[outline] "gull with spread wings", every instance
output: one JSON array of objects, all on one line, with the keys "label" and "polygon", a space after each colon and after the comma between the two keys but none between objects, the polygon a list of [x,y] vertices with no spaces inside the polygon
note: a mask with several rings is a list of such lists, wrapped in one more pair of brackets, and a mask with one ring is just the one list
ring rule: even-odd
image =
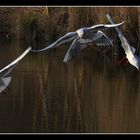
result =
[{"label": "gull with spread wings", "polygon": [[[64,58],[63,62],[67,62],[72,58],[78,54],[80,50],[85,49],[83,48],[87,47],[86,42],[86,40],[90,40],[90,42],[93,42],[100,39],[105,38],[110,42],[111,45],[112,43],[112,42],[101,30],[112,28],[122,25],[124,22],[117,24],[101,24],[85,28],[81,28],[74,32],[70,32],[66,34],[56,41],[50,45],[45,48],[38,50],[30,50],[33,52],[40,52],[48,50],[48,49],[57,47],[62,44],[66,42],[74,40],[67,53]],[[83,42],[84,39],[85,41],[85,43],[80,43]]]}]

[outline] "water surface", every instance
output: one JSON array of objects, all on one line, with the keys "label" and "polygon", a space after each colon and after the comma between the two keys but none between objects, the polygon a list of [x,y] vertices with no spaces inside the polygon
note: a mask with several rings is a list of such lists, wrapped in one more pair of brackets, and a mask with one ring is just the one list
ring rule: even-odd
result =
[{"label": "water surface", "polygon": [[[11,74],[12,78],[9,88],[0,94],[0,132],[38,132],[46,133],[50,132],[54,133],[79,132],[98,133],[109,132],[140,132],[140,75],[133,67],[129,65],[118,67],[112,59],[103,55],[94,55],[96,54],[93,48],[87,48],[75,59],[68,64],[64,64],[63,61],[64,56],[69,46],[67,45],[47,52],[43,52],[38,54],[29,53],[16,67]],[[1,48],[0,55],[0,68],[2,68],[8,64],[21,54],[26,48],[25,44],[18,41],[11,42],[7,41],[0,44]]]}]

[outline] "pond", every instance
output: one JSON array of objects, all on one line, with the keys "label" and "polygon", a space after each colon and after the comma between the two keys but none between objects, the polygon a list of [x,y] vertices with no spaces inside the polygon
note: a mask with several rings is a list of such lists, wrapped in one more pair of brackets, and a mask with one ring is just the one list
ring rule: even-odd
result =
[{"label": "pond", "polygon": [[[109,57],[102,55],[96,55],[92,48],[87,48],[81,52],[81,54],[70,62],[66,64],[63,63],[63,59],[65,54],[68,49],[69,44],[51,50],[47,52],[37,53],[39,54],[30,53],[23,59],[19,63],[10,75],[12,76],[12,80],[8,88],[4,92],[0,94],[0,132],[22,133],[95,133],[128,132],[140,132],[140,74],[133,66],[127,65],[119,66]],[[22,41],[6,41],[0,44],[1,49],[0,54],[0,69],[11,62],[23,52],[27,46]]]}]

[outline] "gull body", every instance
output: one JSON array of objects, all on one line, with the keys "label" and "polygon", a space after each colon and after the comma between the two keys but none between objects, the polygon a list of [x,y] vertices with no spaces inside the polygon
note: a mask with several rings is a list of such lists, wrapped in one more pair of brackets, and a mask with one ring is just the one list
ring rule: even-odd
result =
[{"label": "gull body", "polygon": [[8,65],[4,67],[4,68],[0,70],[0,93],[6,89],[10,83],[12,78],[13,77],[7,77],[10,73],[16,66],[19,61],[31,50],[31,47],[30,47],[24,51],[20,56]]}]

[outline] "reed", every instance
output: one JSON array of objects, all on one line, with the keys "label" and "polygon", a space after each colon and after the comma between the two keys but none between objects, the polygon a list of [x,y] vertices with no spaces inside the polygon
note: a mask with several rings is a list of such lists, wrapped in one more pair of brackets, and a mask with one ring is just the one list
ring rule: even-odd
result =
[{"label": "reed", "polygon": [[[1,7],[0,10],[0,36],[4,34],[5,37],[13,36],[11,37],[16,38],[24,40],[30,45],[34,46],[33,42],[37,42],[42,43],[41,47],[44,47],[50,44],[63,35],[69,31],[74,31],[79,28],[86,26],[91,26],[100,23],[109,23],[106,17],[106,14],[109,13],[113,16],[114,20],[118,23],[124,20],[126,21],[124,25],[122,26],[121,27],[122,31],[127,35],[128,39],[133,46],[139,51],[139,45],[140,41],[139,36],[139,8],[137,7],[102,7],[42,7],[38,8],[36,7],[28,8],[30,7],[22,8],[5,8]],[[106,33],[110,36],[115,38],[115,32],[114,30],[110,30]]]}]

